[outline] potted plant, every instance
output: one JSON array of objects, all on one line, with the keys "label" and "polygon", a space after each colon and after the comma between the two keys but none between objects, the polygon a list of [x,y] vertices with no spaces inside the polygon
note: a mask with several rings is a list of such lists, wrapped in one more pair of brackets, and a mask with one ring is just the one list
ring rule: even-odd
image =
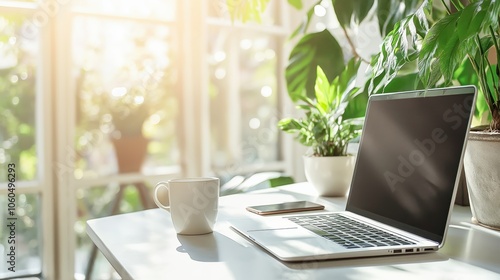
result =
[{"label": "potted plant", "polygon": [[500,107],[500,74],[498,66],[500,55],[500,26],[499,22],[500,2],[493,0],[449,1],[451,2],[424,0],[415,12],[397,24],[393,31],[385,38],[381,51],[373,62],[373,75],[371,83],[371,89],[383,88],[386,83],[401,75],[401,68],[408,72],[412,65],[416,66],[414,85],[425,87],[446,86],[454,83],[478,85],[480,93],[475,114],[480,123],[486,119],[487,125],[473,128],[470,134],[464,162],[464,166],[473,217],[473,221],[485,226],[500,229],[500,208],[498,203],[500,199]]},{"label": "potted plant", "polygon": [[351,59],[342,73],[330,83],[322,69],[318,65],[315,87],[315,97],[312,99],[306,96],[300,97],[301,103],[296,107],[304,112],[304,116],[299,118],[286,118],[279,120],[278,127],[285,132],[294,134],[300,143],[310,148],[310,154],[304,156],[305,177],[315,188],[320,195],[329,196],[344,196],[349,188],[354,169],[355,156],[347,154],[347,146],[351,140],[359,136],[363,120],[362,116],[366,107],[366,99],[359,87],[355,87],[355,77],[361,62]]},{"label": "potted plant", "polygon": [[[356,0],[352,1],[317,1],[308,10],[304,20],[291,35],[291,39],[299,39],[290,52],[289,63],[285,71],[288,94],[292,102],[302,104],[297,107],[305,112],[305,119],[285,119],[280,121],[279,126],[285,132],[295,133],[300,143],[311,147],[311,155],[304,156],[304,164],[306,177],[316,188],[321,195],[332,195],[341,196],[345,195],[351,181],[355,158],[346,154],[347,143],[358,136],[360,132],[361,119],[364,115],[369,93],[366,87],[354,87],[352,83],[357,79],[357,84],[362,86],[366,79],[359,69],[361,64],[368,65],[374,53],[361,53],[360,50],[369,49],[369,46],[361,44],[359,38],[363,36],[367,36],[375,41],[389,32],[396,22],[414,10],[417,3],[413,1],[401,1],[396,6],[395,1],[377,0]],[[322,17],[317,12],[321,7],[334,13],[340,26],[339,30],[310,31],[310,26]],[[368,23],[379,29],[377,34],[369,34],[361,32],[360,25]],[[335,167],[325,165],[326,161],[345,162]],[[302,8],[302,1],[289,1],[295,8]],[[406,83],[394,83],[395,87],[405,89]],[[324,100],[342,100],[327,104]],[[369,13],[375,5],[377,7],[373,13]]]},{"label": "potted plant", "polygon": [[[397,22],[409,13],[413,12],[418,3],[412,0],[354,0],[350,1],[316,1],[307,9],[303,22],[291,33],[290,40],[296,41],[290,53],[288,65],[285,70],[285,75],[288,94],[292,102],[302,104],[297,107],[304,110],[306,118],[302,120],[302,125],[309,123],[311,129],[309,133],[315,132],[319,133],[349,126],[351,121],[364,116],[368,95],[366,86],[349,93],[355,87],[351,87],[345,92],[328,93],[340,97],[350,97],[342,100],[341,104],[322,104],[316,96],[324,94],[317,91],[318,79],[323,85],[327,84],[333,88],[341,88],[341,83],[358,79],[358,84],[363,84],[365,77],[357,74],[364,72],[358,70],[362,64],[369,65],[372,55],[376,53],[361,53],[360,50],[368,49],[389,32]],[[241,20],[258,19],[268,1],[247,1],[245,5],[240,5],[243,1],[231,1],[229,8],[232,18]],[[296,133],[300,142],[311,147],[317,145],[310,141],[318,141],[323,144],[331,140],[307,138],[307,129],[301,131],[298,127],[301,121],[297,119],[285,119],[280,122],[280,128],[291,133]],[[314,30],[315,23],[322,20],[322,16],[332,12],[337,19],[340,28],[333,30],[326,28],[322,30]],[[297,9],[304,9],[303,0],[288,0],[289,4]],[[363,24],[369,24],[379,32],[365,32],[359,27]],[[398,89],[408,89],[407,83],[403,81],[391,83]],[[320,167],[316,170],[324,175],[334,172],[336,169]],[[323,153],[317,153],[314,157],[305,156],[306,166],[311,159],[319,161]],[[351,136],[359,134],[357,127],[356,132],[348,136],[341,133],[335,135],[345,141]],[[330,106],[328,114],[320,110],[316,106]],[[340,115],[331,116],[332,112],[340,113],[345,107],[347,111]],[[345,146],[340,145],[333,149],[343,151]],[[359,38],[366,38],[370,38],[361,43]],[[342,191],[334,194],[339,195],[346,194]],[[323,120],[332,119],[329,124]],[[329,129],[326,124],[335,126]],[[319,73],[323,76],[318,78]]]},{"label": "potted plant", "polygon": [[169,96],[168,85],[169,81],[162,76],[163,71],[152,71],[136,69],[131,69],[135,71],[124,71],[117,77],[112,85],[104,86],[99,77],[99,73],[82,70],[79,83],[81,119],[85,127],[94,127],[107,134],[114,147],[119,173],[139,172],[146,155],[149,141],[144,133],[144,125],[150,117],[156,114],[160,118],[165,118],[168,112],[165,112]]},{"label": "potted plant", "polygon": [[113,89],[110,94],[103,94],[103,103],[108,105],[102,107],[108,110],[110,127],[113,131],[110,135],[116,154],[119,173],[139,172],[146,156],[149,140],[144,136],[143,131],[144,124],[149,117],[162,108],[157,108],[161,103],[158,98],[165,95],[160,91],[166,91],[166,89],[160,89],[156,90],[150,89],[147,90],[144,86],[133,85],[129,87],[118,87]]}]

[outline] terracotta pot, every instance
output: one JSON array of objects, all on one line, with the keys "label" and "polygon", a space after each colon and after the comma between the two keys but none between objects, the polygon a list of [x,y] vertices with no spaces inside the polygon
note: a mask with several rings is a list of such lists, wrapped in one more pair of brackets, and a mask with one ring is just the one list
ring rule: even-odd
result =
[{"label": "terracotta pot", "polygon": [[112,142],[115,149],[118,167],[120,173],[129,173],[140,172],[147,152],[147,148],[149,141],[141,135],[136,136],[131,136],[123,137],[119,139],[113,139]]},{"label": "terracotta pot", "polygon": [[464,164],[472,214],[474,222],[484,226],[500,230],[500,134],[474,131],[470,131],[469,137],[464,160]]},{"label": "terracotta pot", "polygon": [[352,156],[319,157],[318,157],[304,156],[304,161],[305,175],[307,179],[316,190],[319,195],[324,196],[345,196],[350,186],[352,179],[356,157]]}]

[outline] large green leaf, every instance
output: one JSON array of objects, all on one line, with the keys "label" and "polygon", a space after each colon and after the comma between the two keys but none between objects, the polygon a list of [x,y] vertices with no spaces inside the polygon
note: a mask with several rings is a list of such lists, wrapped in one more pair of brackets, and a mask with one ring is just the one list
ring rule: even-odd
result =
[{"label": "large green leaf", "polygon": [[[462,63],[467,54],[474,55],[479,48],[478,39],[482,32],[486,31],[488,27],[492,26],[495,30],[498,29],[498,15],[500,12],[500,1],[490,0],[485,0],[476,2],[466,6],[461,10],[453,14],[448,15],[437,22],[431,27],[423,42],[423,46],[420,55],[419,69],[424,83],[430,85],[442,75],[445,80],[445,84],[450,84],[455,71]],[[433,67],[435,62],[439,67]]]},{"label": "large green leaf", "polygon": [[344,120],[346,120],[364,117],[365,115],[369,96],[367,90],[362,90],[364,91],[359,91],[349,102],[346,107],[343,115],[342,116]]},{"label": "large green leaf", "polygon": [[332,0],[334,8],[335,13],[339,22],[341,26],[346,27],[351,27],[351,20],[358,24],[363,21],[374,4],[374,0],[337,0],[339,1]]},{"label": "large green leaf", "polygon": [[348,102],[358,93],[358,89],[355,90],[356,79],[358,76],[358,71],[361,61],[359,58],[351,58],[347,64],[346,64],[345,68],[337,78],[335,78],[331,85],[331,87],[334,92],[333,94],[334,98],[339,100],[339,102]]},{"label": "large green leaf", "polygon": [[[470,60],[465,60],[457,69],[454,74],[454,80],[456,80],[462,85],[475,85],[480,89],[480,85],[478,77],[474,70]],[[484,116],[485,112],[488,112],[489,110],[488,106],[483,94],[479,94],[476,101],[476,107],[474,112],[474,116],[478,119],[480,119]]]},{"label": "large green leaf", "polygon": [[416,11],[412,14],[403,19],[395,25],[394,29],[384,38],[380,52],[373,58],[371,63],[372,69],[372,76],[369,85],[368,93],[382,92],[389,81],[395,78],[398,71],[407,63],[417,59],[421,39],[427,33],[428,25],[426,13],[430,11],[432,7],[430,0],[424,0]]},{"label": "large green leaf", "polygon": [[[332,114],[330,118],[332,121],[336,120],[339,116],[344,115],[344,119],[348,118],[357,117],[364,114],[364,109],[354,104],[351,108],[347,115],[345,115],[345,110],[348,105],[359,93],[359,88],[355,87],[356,78],[361,61],[357,58],[352,58],[347,64],[343,71],[330,83],[321,68],[318,66],[317,76],[315,86],[317,106],[316,106],[321,114]],[[354,111],[359,109],[363,110],[360,114]],[[358,102],[363,102],[360,98]]]},{"label": "large green leaf", "polygon": [[[455,67],[461,64],[466,54],[463,47],[459,46],[459,36],[455,33],[455,29],[460,13],[454,13],[440,20],[432,26],[424,39],[422,48],[420,53],[419,66],[420,75],[425,85],[429,86],[433,86],[437,79],[435,77],[439,78],[439,71],[444,74],[446,83],[449,83],[453,74]],[[453,60],[453,52],[460,52],[460,61]],[[435,66],[436,62],[439,67]],[[451,71],[453,65],[455,66]]]},{"label": "large green leaf", "polygon": [[327,29],[320,32],[307,34],[295,45],[291,52],[289,59],[289,63],[285,71],[288,93],[292,101],[296,102],[302,97],[307,96],[311,98],[315,97],[314,87],[316,76],[317,66],[320,66],[330,81],[341,73],[344,67],[343,54],[342,49],[337,41]]},{"label": "large green leaf", "polygon": [[421,1],[422,0],[377,0],[377,15],[379,26],[379,30],[382,37],[384,37],[393,29],[397,22],[415,11]]},{"label": "large green leaf", "polygon": [[331,98],[336,101],[331,104],[331,110],[338,110],[338,115],[342,115],[343,120],[355,118],[363,117],[365,113],[368,100],[368,93],[365,91],[361,91],[356,85],[356,80],[358,76],[358,72],[361,61],[359,58],[351,58],[339,76],[334,79],[330,86]]}]

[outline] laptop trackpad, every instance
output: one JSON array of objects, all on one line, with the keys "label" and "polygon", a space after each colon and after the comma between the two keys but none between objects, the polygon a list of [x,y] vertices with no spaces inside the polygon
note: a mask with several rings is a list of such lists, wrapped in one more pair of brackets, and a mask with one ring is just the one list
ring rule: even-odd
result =
[{"label": "laptop trackpad", "polygon": [[279,258],[285,260],[292,260],[298,258],[303,258],[309,256],[316,256],[336,252],[345,251],[343,247],[313,233],[285,219],[281,219],[282,221],[275,221],[272,223],[253,223],[247,220],[243,223],[233,223],[233,226],[238,230],[258,244],[274,254]]}]

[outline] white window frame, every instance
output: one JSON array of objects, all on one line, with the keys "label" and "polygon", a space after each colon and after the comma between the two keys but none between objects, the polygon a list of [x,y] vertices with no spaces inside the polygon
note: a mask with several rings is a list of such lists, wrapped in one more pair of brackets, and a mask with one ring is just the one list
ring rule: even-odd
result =
[{"label": "white window frame", "polygon": [[[52,86],[52,67],[50,63],[52,55],[51,48],[51,25],[50,20],[39,26],[38,41],[39,52],[46,55],[37,57],[35,93],[35,117],[36,129],[35,138],[36,151],[38,160],[37,165],[37,177],[32,181],[17,181],[15,192],[17,196],[20,194],[37,194],[39,197],[41,212],[39,223],[41,226],[39,233],[40,241],[39,248],[41,255],[41,271],[42,277],[49,279],[55,279],[55,245],[56,241],[55,236],[55,223],[54,219],[55,207],[52,168],[53,158],[51,153],[53,125],[51,121],[52,117],[51,113],[52,103],[50,94]],[[30,21],[34,21],[36,15],[42,13],[40,7],[32,3],[14,2],[5,1],[0,3],[0,13],[14,13],[26,15]],[[7,183],[0,183],[0,194],[4,195],[7,194]]]},{"label": "white window frame", "polygon": [[[76,191],[113,182],[124,183],[144,180],[152,183],[178,176],[206,176],[212,174],[209,148],[209,143],[202,140],[210,133],[209,114],[207,47],[207,37],[208,26],[229,26],[276,35],[282,44],[277,61],[278,69],[278,91],[280,103],[279,112],[289,115],[293,110],[293,105],[288,98],[284,76],[290,45],[287,39],[291,29],[289,18],[291,10],[286,0],[271,0],[279,2],[281,27],[263,27],[253,24],[232,23],[222,20],[208,19],[208,4],[206,0],[177,1],[177,28],[183,53],[181,66],[178,87],[181,109],[180,117],[184,130],[177,132],[184,141],[180,141],[181,165],[161,175],[125,174],[95,179],[75,179],[73,172],[75,166],[74,141],[76,119],[74,111],[76,101],[74,79],[72,75],[72,56],[70,42],[73,16],[80,15],[122,19],[126,17],[71,11],[71,0],[47,0],[41,4],[18,2],[0,2],[1,11],[10,11],[47,16],[48,22],[41,26],[39,66],[37,80],[37,145],[39,177],[35,182],[18,182],[18,193],[36,193],[40,195],[42,211],[42,245],[42,274],[45,279],[73,279],[75,275],[75,259],[76,237],[73,226],[77,219],[76,208]],[[303,179],[302,170],[302,152],[289,136],[285,137],[280,133],[282,161],[245,167],[244,171],[281,170],[299,180]],[[134,19],[138,22],[166,23],[158,19]],[[241,139],[235,137],[233,145],[241,144]],[[239,122],[233,122],[234,129],[239,130]],[[1,184],[0,192],[5,193],[6,186]],[[238,88],[234,83],[231,87]]]}]

